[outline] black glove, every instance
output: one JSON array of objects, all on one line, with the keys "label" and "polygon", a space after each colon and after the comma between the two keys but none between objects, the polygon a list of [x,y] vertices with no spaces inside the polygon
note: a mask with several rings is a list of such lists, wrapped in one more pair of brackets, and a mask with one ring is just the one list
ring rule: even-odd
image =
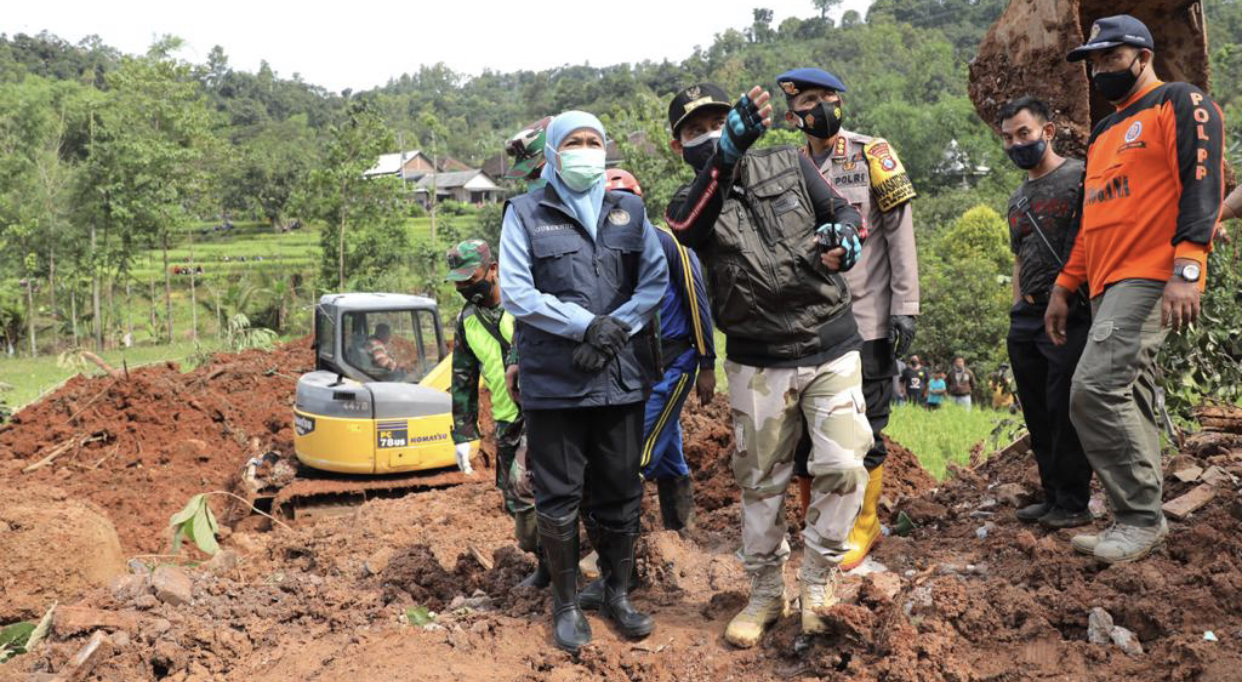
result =
[{"label": "black glove", "polygon": [[737,163],[745,153],[767,130],[758,108],[748,95],[744,95],[737,102],[727,115],[723,134],[718,146],[725,164],[731,166]]},{"label": "black glove", "polygon": [[609,356],[613,355],[624,346],[629,339],[629,327],[614,317],[601,315],[595,317],[586,329],[583,340]]},{"label": "black glove", "polygon": [[904,357],[909,351],[913,343],[916,333],[916,317],[908,315],[892,315],[890,319],[889,339],[895,357]]},{"label": "black glove", "polygon": [[613,357],[614,353],[601,350],[589,343],[583,341],[574,351],[572,355],[572,363],[574,368],[582,372],[595,373],[601,370]]}]

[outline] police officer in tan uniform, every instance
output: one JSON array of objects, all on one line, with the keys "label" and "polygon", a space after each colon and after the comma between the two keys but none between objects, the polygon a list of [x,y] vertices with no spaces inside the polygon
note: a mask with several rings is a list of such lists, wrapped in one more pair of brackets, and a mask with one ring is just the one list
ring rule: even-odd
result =
[{"label": "police officer in tan uniform", "polygon": [[[808,142],[805,151],[836,191],[845,197],[865,219],[869,235],[857,266],[844,274],[852,297],[851,309],[862,338],[863,383],[868,418],[876,441],[864,460],[870,476],[861,511],[849,539],[850,549],[840,564],[843,571],[859,566],[881,534],[877,508],[881,491],[883,463],[887,455],[881,433],[889,419],[897,357],[906,355],[913,340],[919,307],[918,271],[911,201],[917,195],[901,163],[888,141],[842,129],[845,85],[836,76],[817,68],[798,68],[780,75],[776,80],[787,100],[786,120],[804,133]],[[804,503],[809,499],[810,479],[805,473],[804,442],[799,448],[797,461]]]}]

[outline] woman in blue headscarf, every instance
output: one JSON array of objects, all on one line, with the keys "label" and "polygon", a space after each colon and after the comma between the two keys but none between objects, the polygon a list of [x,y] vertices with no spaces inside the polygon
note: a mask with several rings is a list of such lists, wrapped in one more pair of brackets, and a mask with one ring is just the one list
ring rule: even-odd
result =
[{"label": "woman in blue headscarf", "polygon": [[505,211],[499,258],[501,295],[506,310],[516,318],[520,397],[527,428],[529,462],[533,477],[540,538],[553,589],[553,632],[556,645],[573,653],[591,640],[590,628],[577,600],[578,524],[580,515],[598,555],[606,595],[601,609],[627,637],[644,637],[655,627],[651,617],[635,610],[627,599],[642,496],[640,468],[645,398],[659,375],[656,331],[650,323],[667,284],[667,264],[640,197],[604,191],[606,136],[602,124],[591,114],[572,110],[556,117],[547,129],[545,186],[510,200]]}]

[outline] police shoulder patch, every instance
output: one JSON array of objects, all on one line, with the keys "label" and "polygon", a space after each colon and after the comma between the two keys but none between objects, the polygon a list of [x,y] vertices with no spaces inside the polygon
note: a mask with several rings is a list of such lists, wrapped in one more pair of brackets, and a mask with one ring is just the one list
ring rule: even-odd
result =
[{"label": "police shoulder patch", "polygon": [[615,208],[609,212],[607,219],[610,224],[615,225],[624,225],[629,223],[631,218],[629,212],[621,208]]},{"label": "police shoulder patch", "polygon": [[864,153],[869,165],[871,186],[880,210],[885,212],[897,207],[915,197],[916,193],[903,166],[887,141],[881,138],[876,138],[864,145]]}]

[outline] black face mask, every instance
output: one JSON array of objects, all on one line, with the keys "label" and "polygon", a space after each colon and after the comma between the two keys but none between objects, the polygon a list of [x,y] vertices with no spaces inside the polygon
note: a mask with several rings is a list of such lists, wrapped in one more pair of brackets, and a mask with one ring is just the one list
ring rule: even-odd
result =
[{"label": "black face mask", "polygon": [[477,305],[484,305],[490,302],[492,293],[493,284],[489,279],[485,278],[477,282],[470,285],[458,288],[458,293],[468,302]]},{"label": "black face mask", "polygon": [[684,145],[682,154],[684,161],[691,165],[697,173],[706,168],[717,149],[720,138],[720,131],[715,131],[714,136],[702,136],[694,145]]},{"label": "black face mask", "polygon": [[1092,77],[1092,82],[1094,86],[1107,100],[1115,102],[1124,98],[1133,88],[1138,80],[1138,75],[1134,74],[1131,69],[1140,56],[1136,55],[1135,59],[1124,69],[1118,71],[1102,72],[1096,72]]},{"label": "black face mask", "polygon": [[821,101],[816,105],[806,110],[797,110],[793,112],[799,127],[802,131],[816,138],[825,139],[831,138],[840,131],[842,120],[842,110],[840,101],[835,102]]},{"label": "black face mask", "polygon": [[1047,148],[1047,141],[1041,137],[1038,141],[1022,144],[1014,144],[1006,152],[1016,166],[1024,170],[1029,170],[1035,168],[1045,156]]}]

